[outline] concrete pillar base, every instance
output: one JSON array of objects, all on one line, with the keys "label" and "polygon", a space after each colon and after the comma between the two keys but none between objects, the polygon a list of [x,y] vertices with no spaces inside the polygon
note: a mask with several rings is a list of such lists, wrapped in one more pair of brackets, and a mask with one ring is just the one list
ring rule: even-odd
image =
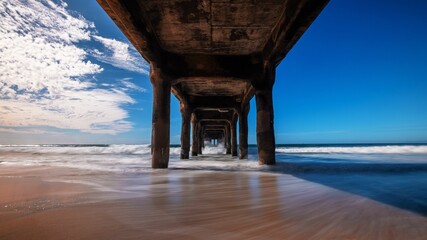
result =
[{"label": "concrete pillar base", "polygon": [[247,119],[249,111],[250,106],[248,103],[247,106],[244,106],[240,114],[239,119],[239,159],[247,159],[248,157],[248,123]]},{"label": "concrete pillar base", "polygon": [[171,87],[170,80],[168,79],[162,74],[160,69],[152,65],[150,72],[150,79],[152,83],[153,87],[153,104],[152,127],[152,168],[167,168],[169,160],[170,138],[170,97]]},{"label": "concrete pillar base", "polygon": [[238,156],[237,149],[237,134],[236,130],[237,120],[237,116],[235,115],[232,120],[231,127],[231,152],[232,156]]},{"label": "concrete pillar base", "polygon": [[192,156],[197,156],[198,154],[198,141],[199,143],[198,134],[198,122],[194,113],[193,113],[191,118],[192,128],[192,146],[191,153],[192,151]]},{"label": "concrete pillar base", "polygon": [[190,123],[191,113],[188,107],[184,103],[180,103],[180,107],[182,118],[181,139],[181,150],[180,159],[189,159],[190,143]]},{"label": "concrete pillar base", "polygon": [[267,89],[261,90],[256,90],[255,96],[256,94],[257,118],[257,136],[258,154],[259,164],[275,165],[275,146],[274,123],[274,117],[272,95],[272,89],[271,88]]},{"label": "concrete pillar base", "polygon": [[226,154],[231,154],[231,130],[230,125],[228,122],[226,125],[226,136],[225,140]]}]

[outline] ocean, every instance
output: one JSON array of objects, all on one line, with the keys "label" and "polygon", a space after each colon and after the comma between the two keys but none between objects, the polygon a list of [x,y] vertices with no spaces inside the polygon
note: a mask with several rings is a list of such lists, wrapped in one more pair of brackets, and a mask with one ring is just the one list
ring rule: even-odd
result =
[{"label": "ocean", "polygon": [[[257,162],[257,150],[256,145],[250,145],[248,151],[248,160],[240,160],[236,157],[226,156],[224,146],[206,146],[201,156],[184,160],[179,159],[180,149],[179,145],[171,145],[169,167],[171,169],[200,170],[245,171],[267,171],[289,173],[315,172],[319,173],[326,172],[332,173],[349,172],[375,172],[379,173],[396,172],[410,172],[427,171],[427,145],[419,144],[406,145],[402,144],[355,144],[335,145],[330,144],[326,145],[276,145],[276,158],[277,164],[273,166],[260,166]],[[150,145],[144,145],[72,144],[52,144],[48,145],[0,145],[0,165],[26,165],[49,166],[79,168],[89,170],[129,172],[150,171],[151,167]]]}]

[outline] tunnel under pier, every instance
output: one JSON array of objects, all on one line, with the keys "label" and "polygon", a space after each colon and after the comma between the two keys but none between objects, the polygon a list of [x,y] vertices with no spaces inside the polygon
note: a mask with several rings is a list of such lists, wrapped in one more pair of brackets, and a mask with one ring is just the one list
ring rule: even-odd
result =
[{"label": "tunnel under pier", "polygon": [[[167,168],[169,159],[170,133],[170,100],[171,92],[179,100],[182,119],[181,134],[181,158],[186,159],[201,153],[205,138],[220,139],[224,142],[226,153],[244,159],[248,156],[248,124],[249,102],[254,96],[256,100],[256,129],[258,152],[258,160],[260,164],[275,164],[274,110],[272,92],[274,84],[276,68],[290,50],[327,4],[329,0],[271,0],[259,1],[245,0],[237,1],[207,0],[203,1],[185,0],[158,1],[152,0],[139,1],[134,0],[97,0],[100,5],[144,58],[150,65],[150,78],[153,88],[152,141],[152,168]],[[237,124],[239,124],[239,133],[237,134]]]}]

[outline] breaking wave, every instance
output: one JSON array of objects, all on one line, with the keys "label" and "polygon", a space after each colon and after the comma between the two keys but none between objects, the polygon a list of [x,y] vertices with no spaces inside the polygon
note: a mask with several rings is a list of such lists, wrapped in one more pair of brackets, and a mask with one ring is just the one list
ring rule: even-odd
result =
[{"label": "breaking wave", "polygon": [[[276,166],[259,166],[258,161],[257,149],[254,145],[249,147],[249,160],[241,160],[226,154],[223,145],[212,146],[207,143],[203,150],[203,154],[186,160],[179,159],[181,148],[177,146],[171,146],[170,151],[169,169],[221,171],[260,171],[290,173],[314,172],[318,173],[333,172],[394,172],[427,171],[427,145],[402,145],[338,146],[276,146]],[[148,143],[144,145],[17,145],[0,145],[0,165],[26,165],[67,167],[101,171],[140,172],[151,171],[151,147]]]},{"label": "breaking wave", "polygon": [[[0,145],[0,153],[16,153],[39,154],[57,154],[80,155],[143,155],[151,153],[151,147],[148,143],[143,145]],[[224,146],[220,144],[216,146],[210,146],[208,145],[203,148],[203,154],[225,154]],[[170,146],[170,155],[179,155],[182,148],[174,146]]]},{"label": "breaking wave", "polygon": [[280,147],[275,149],[277,153],[302,154],[326,154],[330,153],[339,154],[397,154],[427,154],[427,145],[389,145],[387,146],[354,146],[342,147],[344,146],[336,147]]},{"label": "breaking wave", "polygon": [[[144,145],[6,145],[0,146],[0,153],[21,153],[44,154],[57,154],[80,155],[136,155],[151,154],[151,149],[149,144]],[[171,153],[175,151],[171,148]]]},{"label": "breaking wave", "polygon": [[[82,155],[142,155],[151,153],[151,147],[149,144],[137,145],[131,145],[119,144],[117,145],[0,145],[0,153],[21,153],[44,154],[59,154]],[[276,153],[291,154],[427,154],[427,145],[388,145],[386,146],[330,146],[312,147],[308,146],[296,147],[276,147]],[[225,150],[224,145],[220,144],[216,146],[212,146],[206,145],[203,150],[203,154],[225,154]],[[170,150],[170,154],[175,155],[180,155],[180,146],[171,146]]]},{"label": "breaking wave", "polygon": [[218,146],[212,146],[206,145],[203,149],[203,154],[225,154],[226,152],[225,147],[224,149],[224,145],[220,144],[216,145]]}]

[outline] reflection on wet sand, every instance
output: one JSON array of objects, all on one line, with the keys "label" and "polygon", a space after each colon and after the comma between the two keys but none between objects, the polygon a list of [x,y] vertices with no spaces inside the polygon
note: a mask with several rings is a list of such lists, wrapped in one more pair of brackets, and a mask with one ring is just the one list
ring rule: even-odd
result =
[{"label": "reflection on wet sand", "polygon": [[198,174],[182,175],[180,181],[176,181],[175,177],[169,178],[165,182],[157,184],[150,193],[150,202],[144,204],[144,212],[130,221],[138,221],[145,226],[159,234],[171,233],[170,237],[217,238],[231,238],[282,239],[286,237],[292,239],[344,239],[405,239],[409,236],[413,239],[422,239],[424,233],[423,224],[427,223],[424,217],[407,212],[358,196],[339,191],[314,183],[309,182],[287,175],[277,175],[261,173],[233,173],[203,172]]},{"label": "reflection on wet sand", "polygon": [[[3,191],[0,200],[1,204],[16,205],[33,202],[42,197],[46,199],[57,197],[56,201],[64,201],[59,207],[30,212],[23,214],[10,209],[0,209],[0,239],[7,239],[56,239],[229,239],[424,239],[427,234],[427,218],[421,214],[381,202],[362,195],[340,190],[325,184],[290,175],[255,172],[238,172],[166,170],[140,174],[109,174],[84,173],[80,170],[66,170],[44,169],[28,173],[17,168],[8,172],[7,176],[17,175],[22,176],[9,182],[3,173],[0,178],[0,187],[20,183],[21,190],[32,188],[34,184],[44,185],[33,197],[26,195],[25,199],[11,198]],[[107,186],[113,190],[78,185],[68,183],[77,179]],[[59,186],[69,190],[62,193],[63,200],[54,195]],[[22,180],[31,177],[31,181]],[[343,180],[335,177],[334,181]]]}]

